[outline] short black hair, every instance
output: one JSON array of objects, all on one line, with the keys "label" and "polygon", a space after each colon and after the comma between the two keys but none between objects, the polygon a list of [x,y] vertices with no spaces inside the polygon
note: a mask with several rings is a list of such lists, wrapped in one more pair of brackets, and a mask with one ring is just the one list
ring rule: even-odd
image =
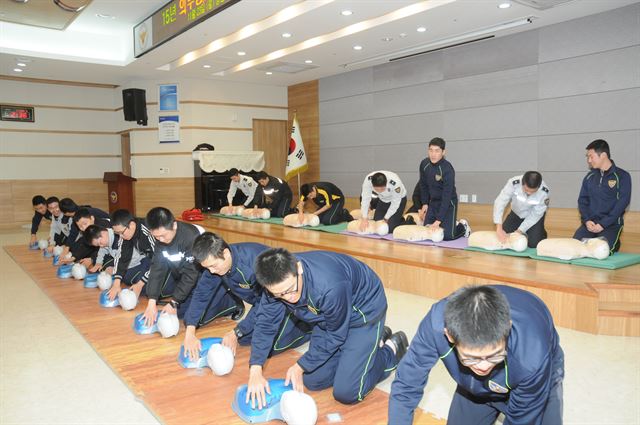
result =
[{"label": "short black hair", "polygon": [[598,139],[593,141],[587,145],[586,150],[593,150],[599,155],[602,153],[606,153],[608,158],[611,159],[611,157],[609,145],[605,140],[601,139]]},{"label": "short black hair", "polygon": [[63,213],[75,213],[78,211],[79,207],[71,198],[63,198],[59,203],[60,209],[61,209]]},{"label": "short black hair", "polygon": [[162,207],[154,207],[147,213],[146,217],[147,227],[151,230],[155,230],[161,228],[172,229],[175,219],[171,211],[166,208]]},{"label": "short black hair", "polygon": [[135,221],[135,219],[131,212],[126,209],[118,209],[112,213],[110,221],[112,226],[121,226],[126,227],[133,221]]},{"label": "short black hair", "polygon": [[306,183],[302,185],[301,184],[300,191],[301,195],[306,201],[306,199],[310,192],[312,192],[313,188],[312,184]]},{"label": "short black hair", "polygon": [[268,179],[269,177],[270,176],[266,173],[267,172],[261,171],[256,174],[255,179],[256,180]]},{"label": "short black hair", "polygon": [[106,228],[98,225],[91,225],[87,227],[83,233],[84,240],[89,246],[93,245],[93,241],[100,238],[103,231],[106,231]]},{"label": "short black hair", "polygon": [[455,343],[462,346],[472,348],[481,348],[497,345],[508,337],[511,327],[510,307],[506,297],[495,288],[488,286],[467,286],[456,291],[448,297],[444,313],[444,323],[448,333]]},{"label": "short black hair", "polygon": [[386,186],[387,182],[387,179],[384,173],[379,172],[375,172],[371,177],[371,182],[373,187],[381,187]]},{"label": "short black hair", "polygon": [[535,171],[528,171],[523,175],[522,180],[523,184],[527,186],[528,188],[535,189],[539,188],[542,182],[542,176],[539,172]]},{"label": "short black hair", "polygon": [[46,199],[41,195],[37,195],[32,198],[32,205],[35,206],[42,204],[46,204]]},{"label": "short black hair", "polygon": [[291,275],[295,276],[297,273],[297,260],[290,252],[283,248],[273,248],[263,252],[256,258],[255,267],[256,279],[260,285],[267,288],[273,285],[281,282]]},{"label": "short black hair", "polygon": [[445,140],[439,137],[434,137],[436,138],[431,139],[428,145],[429,146],[435,146],[439,147],[443,150],[445,150],[446,144]]},{"label": "short black hair", "polygon": [[46,199],[46,204],[49,205],[54,203],[58,203],[60,202],[59,198],[55,196],[52,196]]},{"label": "short black hair", "polygon": [[93,215],[89,209],[90,208],[83,207],[78,209],[75,213],[73,217],[73,222],[76,223],[81,219],[84,218],[89,218]]},{"label": "short black hair", "polygon": [[195,240],[192,247],[192,253],[196,261],[200,263],[206,260],[209,256],[213,256],[215,258],[223,259],[224,257],[223,253],[225,249],[230,249],[228,244],[223,238],[212,232],[205,232],[198,236]]},{"label": "short black hair", "polygon": [[230,176],[235,176],[239,174],[239,170],[236,168],[231,168],[228,172]]}]

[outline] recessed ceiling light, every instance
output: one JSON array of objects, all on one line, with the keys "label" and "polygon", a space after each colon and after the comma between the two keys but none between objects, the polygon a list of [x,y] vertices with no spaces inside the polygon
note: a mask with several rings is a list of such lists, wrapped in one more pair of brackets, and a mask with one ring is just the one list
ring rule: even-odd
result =
[{"label": "recessed ceiling light", "polygon": [[393,40],[393,38],[389,37],[383,37],[381,40],[385,42],[389,42]]},{"label": "recessed ceiling light", "polygon": [[313,61],[308,59],[308,60],[303,61],[307,64],[309,64],[313,63]]},{"label": "recessed ceiling light", "polygon": [[349,16],[353,14],[354,13],[350,10],[343,10],[342,12],[341,10],[341,15],[345,16]]},{"label": "recessed ceiling light", "polygon": [[16,65],[20,67],[26,67],[27,65],[27,64],[22,62],[18,62]]},{"label": "recessed ceiling light", "polygon": [[358,51],[363,49],[364,48],[360,45],[356,45],[352,47],[354,48],[353,49]]},{"label": "recessed ceiling light", "polygon": [[246,52],[242,51],[237,52],[237,55],[240,56],[245,56],[246,54]]},{"label": "recessed ceiling light", "polygon": [[498,5],[498,8],[502,9],[506,9],[512,6],[510,2],[503,2]]},{"label": "recessed ceiling light", "polygon": [[270,75],[274,74],[270,71],[265,72],[266,75]]},{"label": "recessed ceiling light", "polygon": [[207,69],[212,67],[210,66],[212,65],[203,65],[203,68],[207,68]]},{"label": "recessed ceiling light", "polygon": [[14,68],[13,71],[16,72],[22,72],[24,71],[20,68]]},{"label": "recessed ceiling light", "polygon": [[96,17],[104,19],[115,19],[115,16],[107,14],[97,13],[96,12]]},{"label": "recessed ceiling light", "polygon": [[406,33],[401,33],[400,32],[399,37],[404,38],[408,36],[408,34]]},{"label": "recessed ceiling light", "polygon": [[418,33],[419,32],[422,33],[422,32],[426,32],[427,28],[426,30],[426,27],[420,26],[422,27],[419,27],[416,29]]},{"label": "recessed ceiling light", "polygon": [[291,33],[285,32],[286,33],[282,33],[282,37],[285,38],[289,38],[293,35]]}]

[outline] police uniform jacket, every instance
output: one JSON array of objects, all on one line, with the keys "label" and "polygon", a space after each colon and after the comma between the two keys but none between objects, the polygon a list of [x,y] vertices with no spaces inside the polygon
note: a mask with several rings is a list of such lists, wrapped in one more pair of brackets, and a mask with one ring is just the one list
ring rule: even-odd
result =
[{"label": "police uniform jacket", "polygon": [[430,371],[440,358],[451,376],[458,383],[459,390],[481,400],[507,402],[505,425],[528,424],[539,424],[553,384],[564,377],[563,353],[559,345],[559,339],[550,312],[541,300],[529,292],[505,286],[493,286],[504,294],[509,302],[512,325],[506,348],[507,354],[504,363],[495,366],[489,376],[479,377],[459,362],[455,349],[444,335],[444,311],[448,300],[444,299],[434,305],[420,324],[416,335],[411,342],[409,350],[398,366],[396,378],[392,384],[389,406],[389,424],[412,424],[413,412],[421,399]]},{"label": "police uniform jacket", "polygon": [[240,178],[238,182],[231,180],[228,194],[227,199],[229,204],[231,204],[234,197],[238,188],[245,194],[247,198],[244,204],[246,206],[250,204],[254,197],[258,184],[254,179],[250,177],[245,175],[239,174]]},{"label": "police uniform jacket", "polygon": [[38,213],[40,212],[34,211],[34,215],[32,218],[31,230],[31,234],[33,235],[37,234],[38,229],[41,222],[43,218],[47,220],[51,221],[51,212],[47,211],[43,214]]},{"label": "police uniform jacket", "polygon": [[108,236],[108,245],[104,247],[100,247],[96,259],[96,264],[104,264],[104,260],[105,256],[109,255],[115,259],[118,254],[118,247],[120,239],[120,236],[115,234],[111,228],[107,228]]},{"label": "police uniform jacket", "polygon": [[457,195],[455,185],[455,171],[450,162],[443,158],[436,163],[432,163],[429,158],[425,158],[421,163],[419,168],[422,205],[429,204],[429,208],[436,207],[435,218],[440,222],[444,221],[447,212],[451,205],[451,202],[457,202]]},{"label": "police uniform jacket", "polygon": [[[327,205],[331,207],[332,203],[341,199],[345,197],[342,192],[335,184],[328,182],[317,182],[313,183],[309,183],[316,188],[316,196],[313,201],[319,209]],[[302,201],[306,201],[305,197],[301,195],[300,200]]]},{"label": "police uniform jacket", "polygon": [[598,169],[593,169],[587,174],[583,180],[578,201],[578,205],[582,222],[592,221],[606,228],[615,224],[620,225],[624,224],[623,219],[624,213],[630,202],[631,194],[631,178],[628,172],[616,166],[612,160],[612,166],[606,171],[602,171]]},{"label": "police uniform jacket", "polygon": [[501,224],[505,207],[511,202],[511,209],[519,218],[524,219],[518,229],[523,233],[527,231],[543,217],[547,210],[549,203],[549,189],[543,180],[537,191],[530,195],[526,194],[523,189],[522,176],[515,176],[508,181],[494,202],[493,215],[494,224]]},{"label": "police uniform jacket", "polygon": [[[388,171],[377,171],[369,174],[365,179],[362,186],[361,203],[361,209],[362,217],[367,217],[370,203],[374,193],[378,196],[380,202],[391,203],[384,217],[387,220],[396,213],[402,200],[407,194],[406,188],[396,173]],[[381,193],[374,192],[371,181],[372,176],[378,172],[382,173],[386,176],[387,182],[385,190]]]},{"label": "police uniform jacket", "polygon": [[292,192],[288,184],[280,178],[269,176],[269,181],[267,185],[263,187],[263,191],[264,195],[270,199],[272,205],[277,203],[284,197],[292,198]]},{"label": "police uniform jacket", "polygon": [[[129,240],[120,237],[118,243],[118,253],[114,260],[115,278],[122,280],[128,269],[136,267],[141,263],[144,258],[152,258],[155,246],[155,240],[143,219],[135,218],[136,228],[133,237]],[[146,283],[149,276],[149,269],[142,277],[141,280]]]},{"label": "police uniform jacket", "polygon": [[297,303],[291,304],[263,292],[253,334],[250,365],[263,365],[273,345],[277,332],[287,310],[300,320],[318,327],[326,332],[312,332],[310,348],[297,362],[305,372],[312,372],[325,363],[344,343],[350,329],[373,323],[383,318],[387,309],[387,302],[382,283],[373,270],[363,263],[347,255],[322,251],[313,251],[294,255],[302,265],[303,274],[298,277],[302,283],[301,297]]},{"label": "police uniform jacket", "polygon": [[197,282],[201,273],[194,262],[194,258],[192,254],[192,245],[197,236],[205,232],[201,226],[177,221],[177,232],[172,242],[167,245],[156,240],[155,247],[147,283],[145,287],[148,298],[158,300],[161,295],[161,290],[166,278],[171,274],[176,283],[175,289],[172,298],[176,301],[181,303],[187,299]]},{"label": "police uniform jacket", "polygon": [[232,260],[232,264],[228,273],[223,276],[211,273],[205,269],[193,292],[193,297],[184,319],[187,326],[191,325],[196,326],[207,308],[213,292],[223,284],[244,301],[253,306],[241,322],[237,326],[243,335],[247,335],[253,331],[257,311],[263,288],[257,282],[254,270],[254,264],[258,255],[270,247],[256,243],[240,243],[229,245]]}]

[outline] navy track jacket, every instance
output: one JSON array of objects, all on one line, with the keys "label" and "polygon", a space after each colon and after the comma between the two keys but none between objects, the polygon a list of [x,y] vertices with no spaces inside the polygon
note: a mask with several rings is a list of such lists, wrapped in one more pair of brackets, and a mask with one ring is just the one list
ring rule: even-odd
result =
[{"label": "navy track jacket", "polygon": [[624,213],[630,202],[631,194],[631,178],[628,172],[616,166],[612,160],[612,166],[605,173],[598,169],[593,169],[587,174],[583,180],[578,201],[579,212],[583,223],[590,220],[601,225],[604,229],[614,225],[622,225]]},{"label": "navy track jacket", "polygon": [[451,205],[451,201],[457,202],[457,195],[455,185],[455,172],[453,167],[447,160],[443,158],[435,164],[431,163],[430,159],[426,158],[420,163],[419,172],[420,177],[419,181],[421,192],[420,196],[422,205],[429,204],[429,208],[436,207],[435,216],[438,221],[444,221],[447,211]]}]

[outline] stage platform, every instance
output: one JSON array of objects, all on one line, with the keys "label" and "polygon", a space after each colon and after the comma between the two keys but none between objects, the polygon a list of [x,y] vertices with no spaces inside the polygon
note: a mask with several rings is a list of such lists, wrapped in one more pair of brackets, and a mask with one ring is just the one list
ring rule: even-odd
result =
[{"label": "stage platform", "polygon": [[[245,423],[231,409],[232,398],[237,387],[247,383],[250,347],[238,347],[234,370],[228,376],[215,377],[208,368],[199,370],[183,369],[176,360],[184,337],[184,327],[182,323],[179,336],[163,340],[159,335],[136,335],[132,329],[133,317],[144,311],[145,301],[132,311],[124,311],[119,308],[101,308],[98,302],[100,290],[84,288],[81,280],[58,279],[51,258],[44,258],[39,251],[29,251],[26,246],[9,246],[4,249],[55,304],[70,322],[109,366],[160,421],[165,424],[219,424],[240,425]],[[387,423],[388,394],[375,388],[363,402],[355,405],[343,405],[333,399],[331,389],[320,391],[307,391],[314,398],[318,407],[318,425],[329,425],[328,413],[337,413],[345,424],[363,424],[382,425]],[[289,350],[268,360],[264,374],[268,378],[284,378],[288,368],[301,356],[296,350]],[[221,336],[235,326],[235,322],[224,317],[198,330],[198,338]],[[437,419],[418,408],[415,423],[419,425],[444,425],[446,421]],[[283,424],[279,420],[269,424]]]},{"label": "stage platform", "polygon": [[616,270],[607,270],[469,251],[416,245],[294,228],[271,224],[236,220],[208,216],[200,225],[220,235],[230,243],[245,242],[256,242],[275,247],[283,247],[295,252],[313,250],[330,250],[351,255],[370,265],[381,277],[386,287],[435,299],[442,298],[461,286],[472,284],[505,284],[528,290],[543,299],[551,311],[558,326],[596,334],[632,336],[640,336],[640,264]]}]

